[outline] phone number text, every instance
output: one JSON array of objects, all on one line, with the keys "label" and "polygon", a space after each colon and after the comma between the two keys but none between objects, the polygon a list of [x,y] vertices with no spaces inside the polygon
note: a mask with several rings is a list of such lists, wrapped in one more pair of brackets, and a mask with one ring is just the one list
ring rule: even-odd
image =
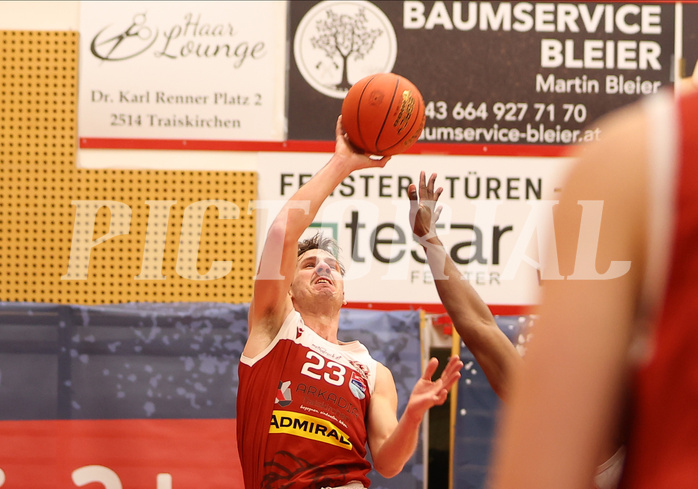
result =
[{"label": "phone number text", "polygon": [[488,120],[491,116],[497,121],[515,122],[522,121],[527,118],[536,122],[571,122],[582,123],[586,122],[588,115],[586,106],[582,104],[563,103],[558,105],[550,103],[502,102],[496,102],[490,106],[485,102],[478,103],[474,102],[458,102],[450,108],[448,103],[444,101],[427,101],[425,108],[425,113],[428,118],[435,120],[444,120],[450,117],[455,120],[462,121]]}]

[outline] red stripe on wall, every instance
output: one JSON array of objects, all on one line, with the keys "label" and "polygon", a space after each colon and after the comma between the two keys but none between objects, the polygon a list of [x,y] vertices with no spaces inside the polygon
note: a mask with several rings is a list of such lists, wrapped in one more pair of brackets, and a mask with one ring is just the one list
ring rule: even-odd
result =
[{"label": "red stripe on wall", "polygon": [[[334,141],[287,141],[279,142],[257,141],[190,140],[132,139],[102,138],[80,138],[80,149],[143,149],[166,150],[193,150],[269,152],[275,151],[332,153],[334,149]],[[467,144],[429,143],[417,143],[404,154],[460,155],[475,156],[527,156],[558,157],[567,155],[570,150],[570,146],[548,145],[489,145]]]}]

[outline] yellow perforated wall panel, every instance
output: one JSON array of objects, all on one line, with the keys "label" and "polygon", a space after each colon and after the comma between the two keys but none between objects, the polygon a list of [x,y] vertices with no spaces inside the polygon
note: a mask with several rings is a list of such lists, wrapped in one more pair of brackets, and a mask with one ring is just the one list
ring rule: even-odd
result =
[{"label": "yellow perforated wall panel", "polygon": [[254,172],[76,170],[78,33],[72,32],[0,31],[0,301],[92,304],[145,301],[152,302],[208,301],[241,303],[250,301],[255,260],[255,220],[247,211],[249,201],[256,199],[257,177]]}]

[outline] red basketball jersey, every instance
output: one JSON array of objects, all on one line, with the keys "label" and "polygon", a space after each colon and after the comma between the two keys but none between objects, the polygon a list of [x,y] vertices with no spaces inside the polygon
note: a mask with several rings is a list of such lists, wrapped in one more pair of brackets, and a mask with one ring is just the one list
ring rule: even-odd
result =
[{"label": "red basketball jersey", "polygon": [[[658,170],[673,173],[666,188],[671,190],[660,197],[660,202],[670,206],[669,220],[673,220],[673,232],[664,233],[670,238],[665,245],[670,251],[667,261],[665,285],[652,336],[649,359],[637,372],[634,394],[635,408],[622,487],[636,489],[693,489],[698,487],[698,176],[698,93],[665,103],[664,114],[673,114],[668,125],[674,128],[672,136],[662,138],[657,143],[667,145],[657,155],[671,155]],[[650,136],[656,139],[666,128],[657,124]],[[658,259],[650,251],[648,259],[650,266]],[[670,164],[675,164],[675,170],[668,169]],[[651,179],[653,186],[659,179]],[[661,112],[657,112],[657,117],[664,117]]]},{"label": "red basketball jersey", "polygon": [[246,489],[294,487],[312,488],[335,487],[357,480],[367,487],[370,483],[366,476],[372,466],[365,458],[367,438],[366,423],[369,403],[375,382],[376,364],[365,347],[356,341],[344,344],[336,344],[326,341],[305,325],[298,311],[291,311],[271,345],[255,358],[242,357],[239,366],[239,382],[237,404],[238,443]]}]

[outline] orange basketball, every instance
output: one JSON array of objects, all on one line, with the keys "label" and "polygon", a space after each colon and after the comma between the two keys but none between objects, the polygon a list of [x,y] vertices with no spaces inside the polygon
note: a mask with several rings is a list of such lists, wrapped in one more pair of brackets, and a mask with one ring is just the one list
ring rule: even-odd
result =
[{"label": "orange basketball", "polygon": [[380,73],[367,76],[354,84],[349,90],[342,104],[342,123],[351,143],[368,154],[385,156],[403,153],[417,141],[424,127],[425,121],[425,105],[421,94],[414,84],[402,76],[392,73]]}]

